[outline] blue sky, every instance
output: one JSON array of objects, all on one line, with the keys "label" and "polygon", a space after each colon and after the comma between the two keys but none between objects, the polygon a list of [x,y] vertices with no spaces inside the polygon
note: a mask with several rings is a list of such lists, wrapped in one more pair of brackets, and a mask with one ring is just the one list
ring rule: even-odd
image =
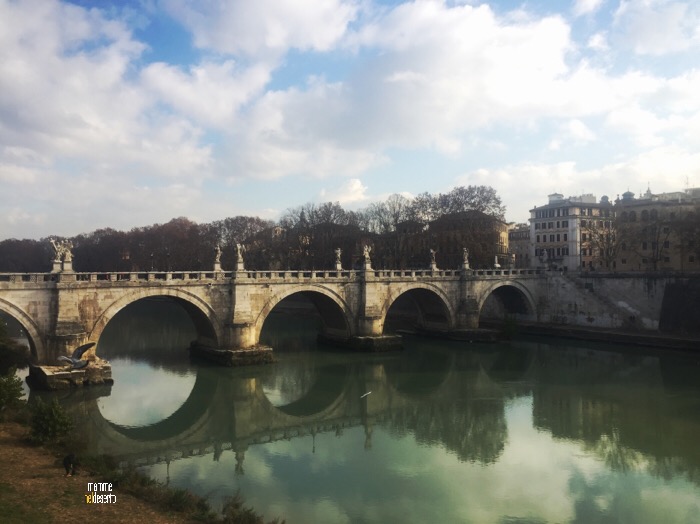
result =
[{"label": "blue sky", "polygon": [[304,0],[210,1],[205,0],[57,1],[0,1],[0,238],[37,238],[53,234],[69,236],[107,226],[124,230],[186,216],[200,223],[243,214],[275,219],[287,208],[310,202],[338,201],[348,209],[362,208],[391,194],[445,193],[457,185],[483,184],[495,187],[507,208],[508,221],[526,221],[529,208],[546,202],[547,193],[617,195],[625,191],[674,191],[700,185],[700,3],[691,0],[453,1]]}]

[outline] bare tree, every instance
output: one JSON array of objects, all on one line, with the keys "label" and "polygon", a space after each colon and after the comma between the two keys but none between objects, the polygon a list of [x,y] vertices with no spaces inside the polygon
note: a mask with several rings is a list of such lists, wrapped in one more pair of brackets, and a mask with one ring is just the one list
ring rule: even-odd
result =
[{"label": "bare tree", "polygon": [[629,231],[624,228],[618,228],[616,220],[612,217],[602,217],[596,220],[592,219],[582,224],[582,232],[585,236],[586,240],[581,242],[581,248],[591,250],[599,265],[609,269],[615,267],[623,246],[627,244]]}]

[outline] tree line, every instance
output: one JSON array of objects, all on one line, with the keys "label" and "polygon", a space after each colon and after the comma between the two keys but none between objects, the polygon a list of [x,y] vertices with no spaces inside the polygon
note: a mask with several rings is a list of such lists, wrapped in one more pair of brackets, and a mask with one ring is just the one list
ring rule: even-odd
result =
[{"label": "tree line", "polygon": [[212,271],[217,248],[221,249],[220,261],[223,269],[234,269],[236,260],[236,245],[243,245],[246,269],[330,269],[335,266],[335,248],[340,248],[343,267],[348,269],[357,266],[364,245],[370,245],[375,267],[394,268],[415,266],[424,267],[429,262],[430,250],[438,246],[439,241],[429,229],[431,224],[446,217],[459,217],[458,223],[479,224],[471,229],[469,238],[450,237],[459,251],[468,246],[475,261],[493,261],[490,245],[495,242],[494,232],[483,221],[502,222],[505,208],[495,190],[487,186],[460,186],[445,194],[423,193],[411,199],[397,193],[357,211],[346,210],[338,202],[310,203],[286,210],[277,222],[250,216],[236,216],[200,225],[184,217],[175,218],[168,222],[122,231],[106,228],[68,238],[53,236],[38,240],[10,239],[0,241],[0,272],[45,272],[51,270],[54,253],[50,239],[71,241],[74,270],[85,272],[174,271],[181,270]]}]

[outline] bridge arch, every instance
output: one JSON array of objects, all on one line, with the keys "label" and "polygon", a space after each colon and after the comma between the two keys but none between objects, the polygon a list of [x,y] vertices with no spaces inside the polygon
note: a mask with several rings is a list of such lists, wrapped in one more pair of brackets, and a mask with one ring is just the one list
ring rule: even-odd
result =
[{"label": "bridge arch", "polygon": [[390,308],[402,297],[412,301],[418,311],[419,317],[418,322],[421,327],[446,330],[452,329],[456,324],[456,315],[453,305],[444,289],[431,283],[411,282],[393,289],[383,304],[381,313],[382,319],[382,329],[385,324]]},{"label": "bridge arch", "polygon": [[272,311],[282,300],[296,294],[302,294],[314,304],[323,322],[324,330],[327,334],[349,337],[354,334],[353,312],[342,297],[328,288],[319,285],[305,284],[291,289],[286,289],[274,295],[265,303],[260,312],[253,322],[254,336],[255,341],[259,341],[261,332],[266,319]]},{"label": "bridge arch", "polygon": [[536,312],[536,302],[532,293],[525,283],[514,280],[507,280],[505,281],[496,281],[487,284],[478,297],[479,312],[480,316],[485,313],[503,317],[506,314],[517,314],[527,316],[534,316]]},{"label": "bridge arch", "polygon": [[221,323],[212,307],[205,301],[193,293],[174,288],[158,288],[154,289],[144,289],[130,293],[121,297],[107,307],[97,319],[89,334],[89,340],[97,342],[108,323],[117,313],[130,304],[145,298],[168,297],[175,299],[186,311],[190,317],[200,338],[206,339],[211,344],[218,347],[223,335],[223,331]]},{"label": "bridge arch", "polygon": [[32,318],[24,311],[10,302],[0,298],[0,311],[12,317],[20,324],[27,334],[30,346],[30,351],[33,359],[41,361],[46,357],[46,351],[44,343],[44,339],[40,332],[39,328]]}]

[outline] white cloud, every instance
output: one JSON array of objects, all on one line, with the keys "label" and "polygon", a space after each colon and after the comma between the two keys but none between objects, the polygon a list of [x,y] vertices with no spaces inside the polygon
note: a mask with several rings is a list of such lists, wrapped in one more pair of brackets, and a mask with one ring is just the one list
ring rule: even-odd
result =
[{"label": "white cloud", "polygon": [[257,64],[245,69],[237,68],[233,60],[227,60],[222,63],[204,62],[191,67],[186,73],[179,68],[160,62],[149,65],[142,71],[142,78],[145,85],[160,101],[168,103],[177,111],[205,125],[223,128],[235,124],[237,113],[241,107],[262,90],[269,80],[271,71],[269,67],[263,64]]},{"label": "white cloud", "polygon": [[574,2],[573,11],[575,16],[579,16],[591,14],[595,12],[600,8],[603,3],[603,0],[575,0]]},{"label": "white cloud", "polygon": [[[541,16],[523,7],[514,12],[497,11],[482,3],[421,1],[384,5],[342,0],[237,2],[167,0],[163,6],[188,29],[199,48],[189,63],[148,63],[147,43],[137,40],[124,19],[147,26],[142,17],[120,11],[116,21],[106,12],[48,0],[42,3],[0,0],[0,179],[14,194],[0,194],[0,213],[9,214],[19,198],[49,228],[64,216],[82,231],[94,224],[130,227],[186,214],[208,220],[211,213],[232,214],[231,199],[244,202],[250,215],[297,205],[273,195],[251,195],[261,181],[293,176],[303,202],[319,192],[320,181],[333,201],[367,202],[369,193],[394,192],[367,176],[397,177],[396,189],[436,192],[448,186],[460,168],[476,174],[480,166],[490,166],[480,181],[497,189],[510,209],[519,204],[524,194],[508,195],[516,173],[534,177],[531,203],[540,201],[553,181],[582,176],[598,181],[606,166],[639,157],[645,149],[681,153],[700,146],[700,64],[691,52],[676,58],[671,67],[647,56],[694,50],[700,33],[700,8],[693,3],[667,0],[622,1],[610,27],[601,15],[571,22],[571,13],[592,14],[610,4],[596,0],[569,2],[561,14]],[[76,199],[90,202],[90,210],[68,212]],[[576,169],[584,152],[587,165],[600,165],[582,174]],[[29,222],[26,215],[12,211],[16,224]],[[407,174],[391,167],[406,165],[418,157]],[[639,54],[629,63],[621,45]],[[160,206],[149,205],[149,198],[158,198]],[[116,197],[122,187],[131,193]]]},{"label": "white cloud", "polygon": [[594,132],[579,119],[573,119],[568,122],[566,126],[566,130],[573,140],[580,142],[589,142],[595,140],[596,136]]},{"label": "white cloud", "polygon": [[599,51],[605,51],[609,50],[609,46],[607,42],[607,35],[603,32],[597,32],[590,37],[587,43],[587,47],[594,50]]},{"label": "white cloud", "polygon": [[457,183],[463,185],[489,185],[496,188],[507,207],[506,219],[521,223],[529,218],[529,209],[547,203],[547,195],[554,192],[563,193],[565,197],[593,193],[598,199],[605,194],[612,199],[629,189],[637,193],[645,191],[648,182],[653,193],[677,191],[685,187],[687,181],[691,186],[700,184],[700,153],[674,146],[660,146],[617,162],[611,162],[596,168],[580,169],[574,161],[554,163],[527,163],[515,164],[492,170],[480,169],[457,177]]},{"label": "white cloud", "polygon": [[328,51],[343,37],[349,23],[353,21],[357,12],[357,7],[353,1],[333,0],[261,0],[254,2],[243,0],[224,2],[212,0],[167,0],[165,4],[170,13],[192,31],[195,43],[198,47],[228,54],[242,54],[270,59],[284,55],[290,49]]},{"label": "white cloud", "polygon": [[619,31],[620,41],[640,55],[662,55],[684,51],[698,45],[700,41],[697,27],[700,23],[700,10],[696,3],[691,4],[687,2],[666,0],[622,0],[615,14],[615,25]]},{"label": "white cloud", "polygon": [[367,186],[364,185],[360,179],[354,178],[349,180],[336,189],[329,191],[325,189],[321,190],[320,195],[321,199],[325,201],[339,202],[342,205],[355,204],[367,201],[369,198],[367,194]]}]

